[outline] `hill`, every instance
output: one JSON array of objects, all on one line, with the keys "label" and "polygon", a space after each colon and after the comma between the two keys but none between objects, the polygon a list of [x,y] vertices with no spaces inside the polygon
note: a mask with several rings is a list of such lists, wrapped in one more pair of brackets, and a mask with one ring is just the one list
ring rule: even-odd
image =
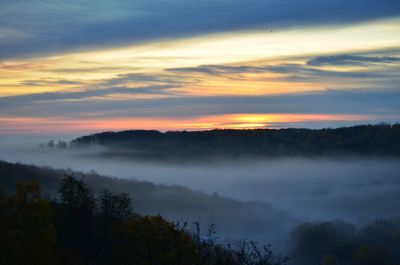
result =
[{"label": "hill", "polygon": [[343,155],[376,156],[400,156],[400,124],[393,125],[368,125],[331,129],[268,129],[246,130],[222,130],[200,131],[171,131],[167,132],[135,130],[116,132],[104,132],[76,138],[70,144],[70,148],[104,147],[102,154],[143,159],[175,159],[181,161],[193,159],[210,159],[218,157],[224,158],[247,157],[302,156],[339,156]]},{"label": "hill", "polygon": [[220,237],[241,238],[247,238],[279,244],[283,242],[277,242],[292,224],[292,219],[286,212],[276,209],[264,202],[245,202],[232,199],[215,194],[207,194],[179,186],[158,185],[149,182],[119,179],[100,175],[93,172],[85,173],[68,170],[58,170],[28,165],[16,164],[0,161],[0,187],[8,195],[15,190],[16,183],[33,180],[38,181],[44,192],[46,198],[56,198],[59,184],[65,175],[72,175],[78,179],[83,179],[98,195],[105,189],[119,193],[127,193],[132,200],[135,212],[145,215],[155,215],[159,214],[171,221],[187,221],[191,223],[199,221],[206,227],[215,225]]}]

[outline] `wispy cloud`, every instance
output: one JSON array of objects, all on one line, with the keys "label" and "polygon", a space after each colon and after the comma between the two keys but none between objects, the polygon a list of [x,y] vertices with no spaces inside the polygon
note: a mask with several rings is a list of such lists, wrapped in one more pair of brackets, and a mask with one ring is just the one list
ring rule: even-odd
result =
[{"label": "wispy cloud", "polygon": [[58,92],[54,92],[38,93],[25,95],[4,97],[0,97],[0,101],[2,106],[7,107],[12,107],[24,105],[41,104],[47,104],[44,102],[56,102],[56,104],[60,104],[59,100],[60,101],[83,100],[92,98],[105,97],[112,95],[121,95],[150,94],[155,94],[159,95],[168,93],[167,90],[173,88],[173,86],[167,85],[153,85],[155,86],[135,87],[127,87],[123,86],[119,87],[112,87],[96,89],[88,89],[80,91]]},{"label": "wispy cloud", "polygon": [[180,82],[179,80],[170,76],[163,75],[160,73],[151,74],[135,73],[129,73],[125,74],[120,74],[115,77],[108,79],[106,79],[96,83],[97,86],[113,86],[127,84],[134,82],[139,83],[150,83],[167,84],[171,86],[178,86]]},{"label": "wispy cloud", "polygon": [[389,56],[381,57],[362,56],[356,55],[337,55],[335,56],[323,56],[314,58],[308,61],[307,64],[313,66],[322,66],[331,65],[335,66],[358,65],[368,65],[372,64],[391,63],[400,63],[400,57],[387,57]]},{"label": "wispy cloud", "polygon": [[[285,62],[262,65],[258,62],[252,65],[242,65],[238,66],[226,65],[202,65],[194,67],[170,68],[165,71],[183,75],[198,74],[214,76],[220,76],[233,77],[237,79],[246,78],[245,74],[261,75],[273,73],[278,74],[282,74],[278,79],[284,81],[314,83],[325,83],[328,87],[330,83],[339,80],[350,82],[356,82],[361,86],[367,85],[370,86],[371,82],[392,87],[396,85],[400,80],[398,73],[400,70],[400,58],[392,56],[382,57],[373,57],[354,55],[336,55],[334,56],[322,56],[310,59],[303,63],[289,63]],[[262,77],[265,82],[277,79],[277,76],[271,77]],[[347,66],[365,66],[362,69],[358,68],[344,68]],[[326,68],[326,66],[334,66],[337,68]]]},{"label": "wispy cloud", "polygon": [[178,73],[201,73],[211,75],[220,75],[233,74],[248,73],[252,73],[265,72],[269,70],[270,66],[242,66],[220,65],[199,65],[201,66],[191,67],[169,68],[165,69],[166,71]]},{"label": "wispy cloud", "polygon": [[43,86],[62,85],[81,85],[85,83],[73,80],[64,80],[60,79],[56,80],[52,79],[39,79],[35,80],[25,80],[19,83],[20,85],[25,86]]}]

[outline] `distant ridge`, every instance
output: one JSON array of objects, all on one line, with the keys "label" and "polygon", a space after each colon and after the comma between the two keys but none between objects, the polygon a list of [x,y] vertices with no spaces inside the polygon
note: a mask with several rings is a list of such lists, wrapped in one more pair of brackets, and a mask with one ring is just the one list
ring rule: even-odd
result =
[{"label": "distant ridge", "polygon": [[243,130],[232,130],[186,131],[175,131],[161,132],[153,130],[132,130],[116,132],[104,132],[76,138],[70,144],[70,148],[86,148],[96,146],[106,147],[108,155],[117,155],[140,158],[171,159],[212,158],[218,156],[230,158],[244,156],[262,156],[266,157],[279,156],[295,156],[299,155],[314,156],[326,155],[331,156],[353,155],[368,156],[400,156],[400,124],[389,125],[382,124],[378,125],[365,125],[332,129],[265,129]]}]

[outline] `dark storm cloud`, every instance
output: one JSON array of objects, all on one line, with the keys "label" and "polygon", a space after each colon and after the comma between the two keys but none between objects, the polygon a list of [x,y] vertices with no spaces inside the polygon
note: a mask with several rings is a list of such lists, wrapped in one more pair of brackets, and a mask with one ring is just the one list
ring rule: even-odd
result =
[{"label": "dark storm cloud", "polygon": [[49,0],[33,1],[35,0],[21,1],[2,0],[0,11],[1,22],[0,33],[0,58],[6,58],[88,48],[95,46],[108,46],[127,43],[137,43],[153,39],[166,38],[253,28],[273,29],[289,26],[295,26],[320,23],[325,24],[334,24],[369,20],[400,15],[400,2],[396,0],[345,0],[329,1],[311,0],[307,1],[293,0],[239,0],[235,1],[221,0],[214,1],[206,0],[192,1],[182,0],[132,1],[124,0],[110,1],[78,0],[56,2]]}]

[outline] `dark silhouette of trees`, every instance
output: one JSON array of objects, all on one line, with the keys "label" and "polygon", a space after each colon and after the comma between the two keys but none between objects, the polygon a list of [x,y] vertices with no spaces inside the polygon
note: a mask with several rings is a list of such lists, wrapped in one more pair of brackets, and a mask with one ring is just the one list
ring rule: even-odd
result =
[{"label": "dark silhouette of trees", "polygon": [[98,259],[100,264],[111,264],[115,263],[116,256],[114,252],[121,239],[118,233],[118,227],[134,215],[133,210],[132,203],[129,197],[126,193],[116,194],[113,193],[108,190],[103,190],[103,191],[98,200],[99,206],[97,217],[97,234],[96,239],[97,249],[102,250],[97,252],[96,258]]},{"label": "dark silhouette of trees", "polygon": [[45,149],[67,149],[68,147],[68,143],[64,141],[60,140],[56,141],[55,140],[51,140],[46,143],[40,143],[38,146],[38,148]]},{"label": "dark silhouette of trees", "polygon": [[244,243],[233,247],[218,244],[212,236],[205,240],[201,239],[199,230],[195,233],[190,232],[186,223],[172,223],[159,216],[141,216],[133,212],[132,203],[127,194],[115,194],[105,189],[97,198],[89,186],[82,180],[78,180],[70,175],[66,175],[60,182],[58,198],[50,202],[42,198],[40,186],[35,182],[18,183],[15,195],[7,196],[0,191],[0,264],[15,265],[90,265],[94,264],[105,265],[119,264],[156,265],[217,265],[221,264],[232,265],[280,265],[286,263],[286,259],[280,259],[272,253],[269,247],[260,248],[253,242]]},{"label": "dark silhouette of trees", "polygon": [[333,129],[281,129],[229,130],[194,131],[195,132],[177,131],[164,132],[139,130],[115,132],[106,132],[80,137],[70,143],[71,148],[83,148],[95,145],[109,147],[108,155],[129,157],[139,159],[161,159],[182,161],[194,159],[213,159],[217,157],[232,158],[243,156],[259,156],[263,157],[296,155],[309,156],[327,156],[350,155],[373,156],[400,156],[400,124],[389,125],[385,124],[378,125],[367,125]]},{"label": "dark silhouette of trees", "polygon": [[376,246],[380,246],[388,250],[388,251],[396,260],[400,261],[400,218],[394,218],[386,220],[376,220],[365,227],[359,232],[359,241],[364,242],[371,247]]},{"label": "dark silhouette of trees", "polygon": [[133,210],[132,203],[127,193],[123,193],[119,194],[114,194],[105,188],[102,193],[99,199],[100,203],[100,207],[99,220],[101,221],[101,225],[104,229],[108,231],[114,227],[115,225],[120,223],[132,216]]},{"label": "dark silhouette of trees", "polygon": [[117,256],[118,264],[129,264],[133,261],[134,264],[164,265],[173,264],[179,265],[194,264],[196,260],[196,245],[189,233],[184,229],[180,228],[176,224],[168,222],[160,216],[146,216],[144,217],[133,217],[128,219],[119,226],[118,232],[122,240],[116,247],[118,249]]},{"label": "dark silhouette of trees", "polygon": [[348,254],[348,249],[352,247],[351,239],[355,233],[355,227],[351,225],[343,223],[334,224],[329,222],[325,222],[316,224],[310,223],[300,224],[292,233],[292,237],[294,241],[294,246],[291,255],[295,260],[301,264],[317,264],[322,262],[324,256],[334,254],[340,260],[341,257],[351,255],[352,251]]},{"label": "dark silhouette of trees", "polygon": [[81,179],[80,181],[68,175],[63,179],[61,180],[59,190],[59,200],[53,203],[55,212],[54,213],[54,221],[58,229],[60,245],[65,251],[74,253],[74,254],[84,258],[84,260],[89,260],[94,254],[92,246],[96,243],[94,239],[95,227],[95,209],[96,205],[93,192]]},{"label": "dark silhouette of trees", "polygon": [[41,193],[40,186],[34,182],[27,182],[23,183],[18,183],[15,195],[7,198],[1,197],[0,216],[0,244],[1,248],[0,263],[14,265],[24,264],[39,265],[54,264],[55,260],[54,250],[56,245],[56,230],[51,221],[51,211],[50,204],[41,197]]},{"label": "dark silhouette of trees", "polygon": [[323,259],[322,265],[339,265],[339,263],[335,256],[331,255],[325,255]]},{"label": "dark silhouette of trees", "polygon": [[359,247],[358,247],[353,256],[353,260],[352,260],[354,265],[374,265],[391,264],[390,258],[388,252],[385,248],[377,247],[372,247],[368,245],[363,245]]},{"label": "dark silhouette of trees", "polygon": [[400,247],[400,222],[398,218],[387,220],[378,220],[361,229],[357,230],[354,226],[344,223],[332,223],[328,222],[311,224],[310,223],[299,225],[292,235],[294,241],[291,256],[298,264],[314,264],[333,265],[341,264],[362,265],[376,265],[381,264],[392,265],[399,264],[400,260],[398,254]]}]

